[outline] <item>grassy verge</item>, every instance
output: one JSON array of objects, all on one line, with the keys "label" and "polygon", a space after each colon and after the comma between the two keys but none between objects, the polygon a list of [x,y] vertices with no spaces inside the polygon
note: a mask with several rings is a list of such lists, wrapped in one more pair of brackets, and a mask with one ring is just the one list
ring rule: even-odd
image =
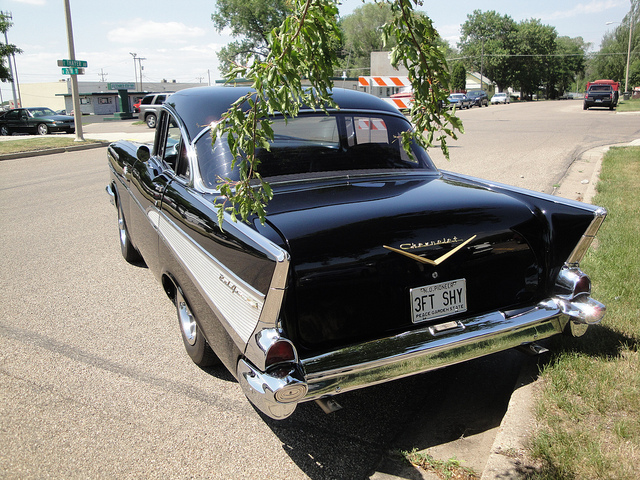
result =
[{"label": "grassy verge", "polygon": [[94,143],[100,143],[100,140],[86,140],[82,142],[76,142],[73,138],[63,137],[28,137],[23,140],[13,140],[0,142],[0,154],[7,154],[34,151],[58,148],[63,148],[71,146],[86,145]]},{"label": "grassy verge", "polygon": [[635,111],[640,111],[640,99],[632,99],[628,100],[620,100],[616,109],[618,112]]},{"label": "grassy verge", "polygon": [[441,479],[446,480],[476,480],[480,478],[480,475],[470,468],[462,466],[460,462],[454,458],[444,461],[438,460],[429,455],[414,449],[410,452],[402,451],[401,454],[405,459],[413,465],[421,467],[422,469],[433,473]]},{"label": "grassy verge", "polygon": [[540,479],[637,479],[640,466],[640,318],[640,147],[612,148],[605,157],[597,194],[593,203],[607,207],[609,214],[598,235],[597,247],[591,250],[580,266],[591,276],[594,285],[593,296],[607,305],[607,314],[601,325],[590,328],[586,335],[575,340],[565,337],[555,339],[552,351],[558,352],[541,373],[541,392],[536,411],[538,427],[531,443],[531,454],[542,461],[543,469],[532,477]]}]

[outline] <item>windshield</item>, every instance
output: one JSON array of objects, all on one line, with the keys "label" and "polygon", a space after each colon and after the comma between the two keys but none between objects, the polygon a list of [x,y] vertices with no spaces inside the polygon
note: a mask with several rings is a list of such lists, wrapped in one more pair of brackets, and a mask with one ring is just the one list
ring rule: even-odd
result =
[{"label": "windshield", "polygon": [[49,108],[30,108],[28,109],[32,116],[36,117],[40,117],[56,115],[54,111]]},{"label": "windshield", "polygon": [[[286,122],[281,118],[275,118],[272,127],[275,136],[268,149],[260,148],[255,151],[260,163],[257,170],[264,177],[311,174],[320,172],[378,170],[435,169],[425,151],[416,144],[412,146],[412,158],[405,152],[398,137],[401,132],[411,128],[410,124],[402,118],[387,115],[358,113],[350,114],[336,114],[331,115],[319,114],[301,115]],[[237,180],[237,173],[231,169],[231,159],[226,140],[218,139],[212,151],[210,137],[206,136],[199,140],[197,146],[199,166],[202,178],[208,187],[215,188],[221,177]]]}]

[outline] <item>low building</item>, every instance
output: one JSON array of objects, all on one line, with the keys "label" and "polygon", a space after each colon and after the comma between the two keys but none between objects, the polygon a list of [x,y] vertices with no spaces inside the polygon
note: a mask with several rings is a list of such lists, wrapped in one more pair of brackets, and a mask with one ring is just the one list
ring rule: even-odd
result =
[{"label": "low building", "polygon": [[[86,115],[112,115],[121,111],[119,96],[119,89],[127,90],[129,101],[129,110],[133,112],[133,104],[142,98],[148,93],[155,92],[174,92],[182,89],[205,85],[200,83],[153,82],[145,82],[143,91],[139,91],[135,88],[135,84],[131,82],[84,82],[78,81],[78,87],[81,112]],[[21,84],[20,88],[23,107],[38,107],[45,106],[57,111],[62,109],[70,113],[73,109],[73,102],[71,90],[71,83],[69,79],[56,82],[29,84]]]}]

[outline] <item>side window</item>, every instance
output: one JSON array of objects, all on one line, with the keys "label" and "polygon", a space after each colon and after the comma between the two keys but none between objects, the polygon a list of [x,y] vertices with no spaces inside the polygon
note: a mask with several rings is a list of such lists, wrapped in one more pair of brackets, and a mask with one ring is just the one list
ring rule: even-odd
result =
[{"label": "side window", "polygon": [[158,95],[155,100],[154,103],[155,104],[160,104],[164,103],[165,99],[166,99],[166,95]]},{"label": "side window", "polygon": [[169,114],[163,114],[161,130],[163,131],[162,141],[159,153],[166,165],[180,177],[184,179],[188,179],[190,175],[189,163],[187,156],[186,142],[182,137],[180,129],[177,122],[173,116]]}]

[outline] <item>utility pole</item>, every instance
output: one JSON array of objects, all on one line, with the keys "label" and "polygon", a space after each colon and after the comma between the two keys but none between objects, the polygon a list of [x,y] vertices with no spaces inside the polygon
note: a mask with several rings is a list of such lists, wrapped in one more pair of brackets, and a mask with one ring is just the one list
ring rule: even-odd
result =
[{"label": "utility pole", "polygon": [[97,75],[101,77],[101,82],[105,82],[105,77],[108,76],[108,73],[104,73],[102,68],[101,67],[101,72]]},{"label": "utility pole", "polygon": [[[75,141],[84,141],[82,126],[82,113],[80,109],[80,105],[79,96],[77,76],[76,74],[71,74],[72,97],[74,108],[74,119],[76,136]],[[64,0],[66,24],[67,28],[67,37],[70,60],[75,61],[75,51],[73,37],[72,24],[69,0]]]},{"label": "utility pole", "polygon": [[[8,55],[7,58],[10,71],[11,79],[12,90],[14,103],[14,108],[18,108],[21,107],[21,102],[19,102],[19,97],[16,92],[16,85],[17,81],[16,74],[14,74],[14,69],[13,64],[15,64],[15,55]],[[12,16],[11,12],[0,12],[3,17],[8,20],[12,20]],[[7,31],[4,32],[5,40],[5,45],[9,45],[8,40]]]},{"label": "utility pole", "polygon": [[131,54],[133,58],[134,68],[134,77],[135,89],[139,91],[138,88],[137,83],[138,79],[137,74],[137,69],[136,60],[137,54],[135,53],[131,53],[130,51],[130,56]]},{"label": "utility pole", "polygon": [[137,57],[138,63],[138,67],[140,78],[140,90],[138,91],[142,92],[143,90],[143,77],[142,72],[144,68],[142,65],[142,60],[146,60],[146,58],[142,57]]}]

